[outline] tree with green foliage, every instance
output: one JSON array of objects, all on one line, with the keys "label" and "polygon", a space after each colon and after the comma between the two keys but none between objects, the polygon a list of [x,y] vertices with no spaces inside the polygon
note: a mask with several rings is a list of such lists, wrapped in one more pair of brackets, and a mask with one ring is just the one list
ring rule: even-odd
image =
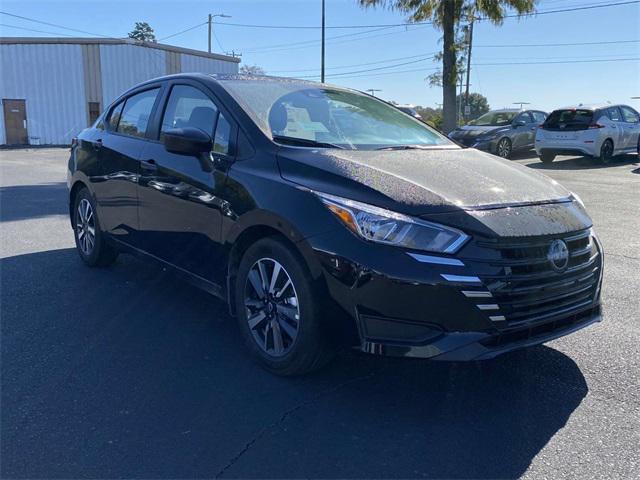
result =
[{"label": "tree with green foliage", "polygon": [[456,98],[456,105],[459,111],[463,111],[465,105],[470,105],[470,111],[469,115],[465,115],[465,118],[470,121],[479,117],[490,110],[490,106],[486,97],[479,93],[469,93],[469,98],[467,103],[465,94],[458,95]]},{"label": "tree with green foliage", "polygon": [[133,31],[129,32],[128,37],[137,40],[147,42],[157,42],[153,28],[146,22],[136,22]]},{"label": "tree with green foliage", "polygon": [[456,36],[460,23],[478,19],[487,20],[496,25],[501,25],[510,8],[520,15],[534,12],[537,0],[357,0],[364,7],[380,5],[407,13],[411,22],[432,21],[434,26],[443,31],[442,68],[443,98],[443,131],[448,133],[456,127],[456,86],[458,75],[456,60],[457,59]]}]

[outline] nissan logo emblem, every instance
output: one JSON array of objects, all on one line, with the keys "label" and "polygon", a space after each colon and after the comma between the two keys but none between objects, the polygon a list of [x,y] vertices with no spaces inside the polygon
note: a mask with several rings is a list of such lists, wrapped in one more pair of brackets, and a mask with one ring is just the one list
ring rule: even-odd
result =
[{"label": "nissan logo emblem", "polygon": [[559,272],[565,270],[568,264],[569,260],[569,252],[568,248],[566,244],[563,240],[557,239],[551,242],[547,255],[547,258],[554,270]]}]

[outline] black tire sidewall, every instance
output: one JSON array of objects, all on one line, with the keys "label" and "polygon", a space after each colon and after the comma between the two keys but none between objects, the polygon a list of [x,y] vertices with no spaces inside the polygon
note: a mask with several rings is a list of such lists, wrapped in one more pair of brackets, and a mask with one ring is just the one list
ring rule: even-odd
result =
[{"label": "black tire sidewall", "polygon": [[[320,300],[317,295],[317,289],[301,258],[284,243],[271,237],[259,241],[250,247],[245,253],[240,263],[235,284],[235,295],[237,319],[245,344],[257,361],[271,372],[282,375],[295,375],[305,373],[316,368],[319,364],[318,360],[327,348],[323,330],[320,324]],[[269,355],[258,346],[247,323],[244,302],[245,286],[248,273],[253,264],[261,258],[270,258],[276,260],[285,268],[293,283],[298,297],[300,312],[300,322],[297,337],[290,351],[281,357],[274,357]]]},{"label": "black tire sidewall", "polygon": [[542,162],[545,163],[552,163],[555,158],[555,155],[547,154],[541,154],[539,157]]},{"label": "black tire sidewall", "polygon": [[[599,159],[602,163],[606,164],[610,163],[613,158],[613,152],[614,148],[613,143],[611,140],[607,139],[603,143],[600,150]],[[611,155],[607,158],[604,154],[604,148],[606,144],[610,144],[611,146]]]},{"label": "black tire sidewall", "polygon": [[[110,251],[105,251],[109,248],[106,244],[100,226],[98,215],[96,210],[95,201],[89,191],[84,187],[76,196],[74,204],[73,215],[73,225],[74,237],[77,251],[81,259],[89,266],[97,266],[104,262],[106,255],[112,256]],[[80,247],[76,225],[78,218],[78,206],[83,199],[89,200],[93,213],[95,228],[95,243],[90,255],[85,255]]]}]

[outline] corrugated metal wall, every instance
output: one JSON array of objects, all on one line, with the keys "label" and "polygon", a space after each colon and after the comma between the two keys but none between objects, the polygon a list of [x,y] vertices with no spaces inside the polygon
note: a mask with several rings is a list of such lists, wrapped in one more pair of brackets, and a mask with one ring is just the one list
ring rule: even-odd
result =
[{"label": "corrugated metal wall", "polygon": [[166,52],[161,50],[133,45],[100,45],[103,94],[103,103],[105,107],[126,90],[141,82],[166,74]]},{"label": "corrugated metal wall", "polygon": [[[187,72],[218,73],[238,73],[238,63],[134,45],[84,44],[30,44],[0,44],[0,98],[26,100],[28,131],[31,143],[50,144],[66,144],[88,124],[88,102],[101,102],[101,108],[105,108],[123,92],[141,82],[170,73]],[[0,144],[6,143],[3,115],[0,111]]]},{"label": "corrugated metal wall", "polygon": [[212,59],[203,57],[185,54],[181,54],[181,66],[182,72],[195,72],[212,74],[213,73],[238,73],[238,64],[221,60]]},{"label": "corrugated metal wall", "polygon": [[[74,135],[87,125],[82,56],[80,45],[50,44],[24,45],[18,44],[0,45],[0,99],[26,99],[27,127],[30,143],[51,144],[60,144],[69,143]],[[0,144],[6,143],[5,136],[4,117],[0,112]]]}]

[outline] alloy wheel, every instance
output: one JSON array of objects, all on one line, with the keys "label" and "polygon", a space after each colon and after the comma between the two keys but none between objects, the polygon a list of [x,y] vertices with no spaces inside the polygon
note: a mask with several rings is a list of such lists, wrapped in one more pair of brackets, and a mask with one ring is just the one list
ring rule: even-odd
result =
[{"label": "alloy wheel", "polygon": [[282,264],[271,258],[262,258],[255,262],[249,271],[246,281],[244,302],[248,326],[254,339],[261,350],[271,356],[280,357],[288,353],[292,347],[298,335],[300,324],[300,314],[298,298],[295,287],[290,276]]},{"label": "alloy wheel", "polygon": [[501,140],[498,144],[497,149],[498,156],[502,157],[503,158],[507,158],[510,156],[511,150],[511,145],[509,140],[505,138]]},{"label": "alloy wheel", "polygon": [[95,245],[95,219],[91,203],[85,198],[83,198],[78,205],[76,221],[76,233],[80,249],[85,256],[91,255]]},{"label": "alloy wheel", "polygon": [[612,158],[614,149],[613,144],[610,140],[606,140],[603,144],[601,148],[600,155],[601,161],[604,163],[609,163],[609,162]]}]

